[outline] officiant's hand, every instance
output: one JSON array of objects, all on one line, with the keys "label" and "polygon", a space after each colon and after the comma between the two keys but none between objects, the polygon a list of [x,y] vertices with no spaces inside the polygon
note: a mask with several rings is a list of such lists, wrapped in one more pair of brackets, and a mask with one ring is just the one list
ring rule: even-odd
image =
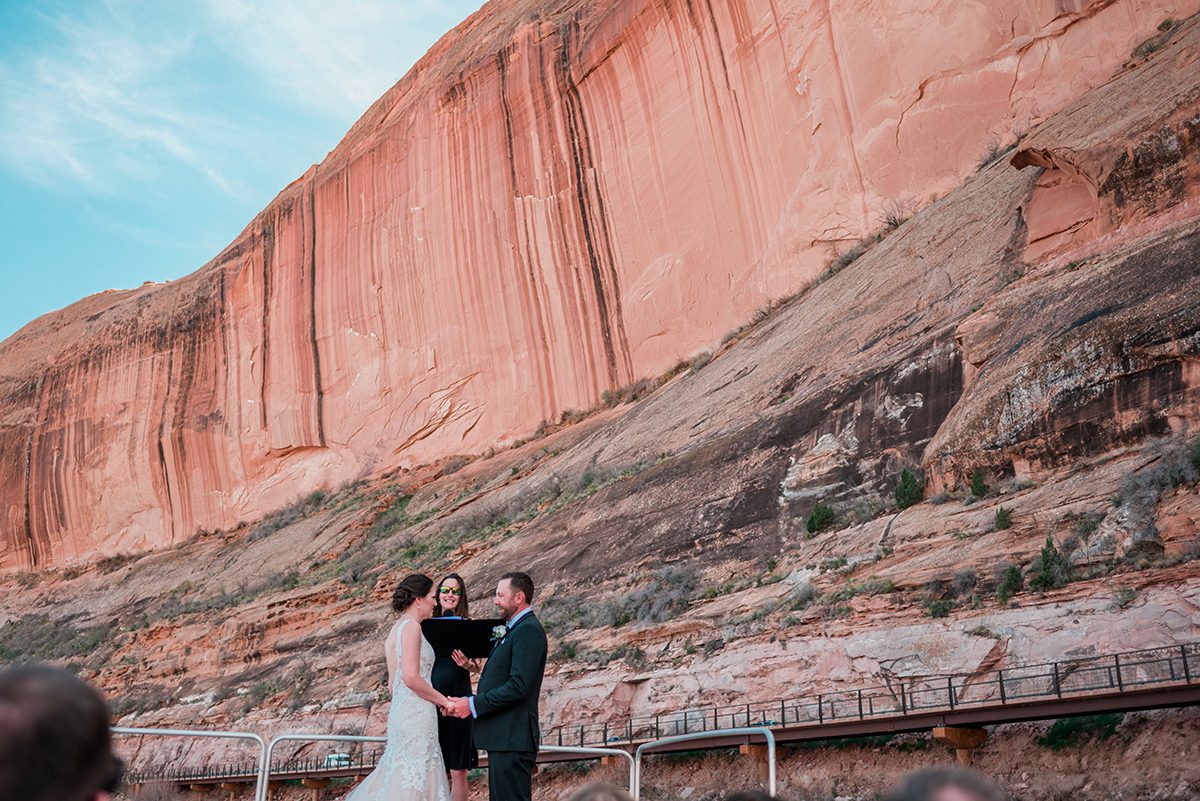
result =
[{"label": "officiant's hand", "polygon": [[451,656],[453,660],[458,666],[471,672],[478,672],[481,667],[481,660],[472,660],[466,657],[464,652],[459,649],[457,649],[452,652]]}]

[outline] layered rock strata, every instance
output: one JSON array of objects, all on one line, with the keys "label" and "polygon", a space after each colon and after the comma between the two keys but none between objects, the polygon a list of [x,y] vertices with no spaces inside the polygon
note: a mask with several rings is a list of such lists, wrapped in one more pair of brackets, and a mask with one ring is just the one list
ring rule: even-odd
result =
[{"label": "layered rock strata", "polygon": [[[878,2],[806,4],[789,0],[732,0],[722,3],[517,0],[490,4],[449,34],[359,121],[332,154],[283,191],[215,261],[182,281],[93,297],[33,322],[0,346],[0,568],[32,568],[171,543],[263,514],[307,491],[373,472],[506,443],[568,409],[591,406],[602,393],[712,345],[757,307],[810,281],[833,256],[880,224],[960,182],[991,143],[1007,142],[1110,76],[1162,20],[1194,13],[1197,0],[1112,0],[899,6]],[[1070,245],[1050,222],[1038,248],[1050,254]],[[1029,163],[1075,164],[1059,151],[1028,149]],[[1088,237],[1109,230],[1085,221]]]}]

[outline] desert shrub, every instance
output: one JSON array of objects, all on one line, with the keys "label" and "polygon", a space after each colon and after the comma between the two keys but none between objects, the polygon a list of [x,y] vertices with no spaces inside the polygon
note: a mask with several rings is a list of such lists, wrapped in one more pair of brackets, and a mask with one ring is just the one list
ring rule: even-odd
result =
[{"label": "desert shrub", "polygon": [[712,355],[709,351],[704,351],[693,358],[690,364],[688,371],[689,375],[697,373],[711,362]]},{"label": "desert shrub", "polygon": [[977,161],[976,168],[977,173],[982,171],[1001,157],[1006,150],[998,139],[992,139],[987,145]]},{"label": "desert shrub", "polygon": [[996,510],[994,520],[994,530],[1005,530],[1010,528],[1012,524],[1012,518],[1011,511],[1002,506]]},{"label": "desert shrub", "polygon": [[959,598],[970,596],[974,591],[978,583],[978,574],[973,568],[966,568],[955,573],[950,583],[950,592],[954,597]]},{"label": "desert shrub", "polygon": [[894,491],[898,508],[904,509],[920,502],[923,497],[923,487],[915,474],[906,468],[901,471],[900,481]]},{"label": "desert shrub", "polygon": [[395,499],[390,506],[378,515],[372,524],[371,533],[378,536],[384,536],[400,528],[405,527],[410,524],[411,520],[407,513],[407,508],[413,496],[406,494],[402,494]]},{"label": "desert shrub", "polygon": [[881,240],[880,236],[861,238],[854,243],[844,252],[831,261],[822,277],[832,277],[866,253],[872,245]]},{"label": "desert shrub", "polygon": [[809,581],[803,581],[795,586],[787,603],[790,609],[795,610],[801,610],[806,608],[812,604],[819,596],[819,592],[815,586]]},{"label": "desert shrub", "polygon": [[252,528],[248,536],[248,541],[253,542],[263,539],[279,530],[304,520],[319,511],[328,495],[325,490],[318,489],[289,505],[263,518]]},{"label": "desert shrub", "polygon": [[1125,587],[1119,587],[1114,594],[1113,607],[1116,609],[1125,609],[1137,598],[1137,592],[1133,588]]},{"label": "desert shrub", "polygon": [[924,601],[924,605],[932,618],[940,618],[947,617],[955,606],[955,601],[948,599],[928,599]]},{"label": "desert shrub", "polygon": [[1124,718],[1123,714],[1114,713],[1062,718],[1055,720],[1044,735],[1036,740],[1038,744],[1056,751],[1081,744],[1092,739],[1105,740],[1112,736]]},{"label": "desert shrub", "polygon": [[450,457],[443,463],[441,472],[443,476],[447,476],[455,474],[471,462],[471,458],[465,455],[456,455]]},{"label": "desert shrub", "polygon": [[972,496],[979,498],[984,497],[988,491],[988,487],[984,480],[982,473],[976,469],[972,474],[970,482],[970,489]]},{"label": "desert shrub", "polygon": [[1071,577],[1071,565],[1066,556],[1056,546],[1051,536],[1047,535],[1046,541],[1039,555],[1035,559],[1032,567],[1029,585],[1031,589],[1041,591],[1061,587],[1068,583]]},{"label": "desert shrub", "polygon": [[996,574],[997,597],[1001,605],[1007,605],[1011,597],[1023,589],[1023,577],[1019,567],[1010,563],[1001,563],[997,568]]},{"label": "desert shrub", "polygon": [[52,619],[46,616],[30,614],[7,621],[0,629],[0,661],[7,662],[27,660],[65,660],[83,656],[95,656],[111,650],[114,627],[108,624],[77,628],[68,621]]},{"label": "desert shrub", "polygon": [[620,625],[624,622],[659,623],[674,617],[688,605],[695,593],[698,579],[696,571],[689,567],[666,566],[657,570],[653,580],[648,584],[635,589],[607,605],[607,612],[610,624]]},{"label": "desert shrub", "polygon": [[836,516],[834,511],[831,507],[818,501],[811,510],[806,522],[806,530],[809,535],[813,535],[832,526],[836,520]]}]

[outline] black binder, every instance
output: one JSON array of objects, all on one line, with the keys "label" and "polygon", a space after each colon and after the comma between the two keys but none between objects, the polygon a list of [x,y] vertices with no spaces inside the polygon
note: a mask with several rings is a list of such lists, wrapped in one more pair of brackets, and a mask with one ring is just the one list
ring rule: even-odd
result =
[{"label": "black binder", "polygon": [[422,632],[433,648],[437,657],[449,657],[454,650],[458,649],[463,651],[468,659],[485,658],[489,656],[494,644],[494,629],[505,626],[504,619],[464,619],[455,617],[429,618],[422,622]]}]

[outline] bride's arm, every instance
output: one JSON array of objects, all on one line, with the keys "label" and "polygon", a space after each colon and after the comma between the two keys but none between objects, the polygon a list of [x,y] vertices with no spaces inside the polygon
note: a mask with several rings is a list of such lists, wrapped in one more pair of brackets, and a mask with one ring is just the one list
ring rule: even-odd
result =
[{"label": "bride's arm", "polygon": [[421,626],[409,624],[400,629],[400,669],[404,684],[418,696],[445,709],[449,703],[449,699],[431,686],[426,678],[421,675],[420,664]]}]

